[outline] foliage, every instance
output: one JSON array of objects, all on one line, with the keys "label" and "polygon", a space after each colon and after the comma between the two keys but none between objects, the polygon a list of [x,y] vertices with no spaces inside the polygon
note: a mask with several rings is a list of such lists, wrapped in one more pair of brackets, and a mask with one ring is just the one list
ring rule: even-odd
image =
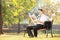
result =
[{"label": "foliage", "polygon": [[[2,13],[3,17],[2,15],[3,19],[3,22],[8,25],[11,24],[17,23],[16,24],[20,21],[19,20],[21,21],[25,19],[25,16],[29,10],[30,10],[36,5],[36,1],[34,0],[2,0],[2,11],[3,15]],[[28,19],[27,17],[26,19]]]},{"label": "foliage", "polygon": [[[9,25],[9,24],[14,24],[14,23],[17,24],[17,23],[20,23],[21,21],[23,21],[23,20],[29,20],[30,21],[29,17],[28,17],[28,14],[27,14],[28,11],[32,10],[33,7],[36,6],[36,0],[2,0],[2,14],[3,16],[2,17],[3,17],[3,21],[5,24]],[[60,16],[59,16],[60,14],[58,12],[55,11],[60,8],[60,2],[57,3],[55,4],[54,3],[51,3],[51,1],[49,0],[48,2],[47,0],[44,1],[44,0],[41,0],[43,3],[44,6],[41,7],[45,10],[46,14],[48,10],[48,15],[52,15],[52,14],[55,14],[56,15],[54,19],[54,23],[56,23],[56,24],[60,24],[60,21],[59,21]],[[57,19],[58,21],[56,21]],[[38,0],[37,0],[38,1]],[[59,15],[58,15],[59,14]]]}]

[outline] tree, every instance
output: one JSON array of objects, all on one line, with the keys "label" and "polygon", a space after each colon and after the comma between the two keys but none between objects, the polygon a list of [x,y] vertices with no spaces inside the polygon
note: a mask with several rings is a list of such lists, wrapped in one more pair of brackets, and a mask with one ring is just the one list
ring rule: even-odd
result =
[{"label": "tree", "polygon": [[1,0],[0,1],[0,34],[4,33],[2,31],[2,27],[3,23],[2,18],[1,7]]}]

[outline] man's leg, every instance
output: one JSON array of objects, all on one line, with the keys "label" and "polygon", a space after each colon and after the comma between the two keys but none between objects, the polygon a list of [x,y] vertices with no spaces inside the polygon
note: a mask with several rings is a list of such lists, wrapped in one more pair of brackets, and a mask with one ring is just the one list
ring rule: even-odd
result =
[{"label": "man's leg", "polygon": [[38,29],[34,28],[34,36],[37,37],[37,30]]},{"label": "man's leg", "polygon": [[28,36],[33,37],[33,34],[31,30],[33,29],[33,26],[29,26],[31,27],[27,27],[27,30]]},{"label": "man's leg", "polygon": [[34,29],[34,36],[37,37],[37,33],[38,35],[37,31],[42,28],[43,25],[39,24],[35,26]]}]

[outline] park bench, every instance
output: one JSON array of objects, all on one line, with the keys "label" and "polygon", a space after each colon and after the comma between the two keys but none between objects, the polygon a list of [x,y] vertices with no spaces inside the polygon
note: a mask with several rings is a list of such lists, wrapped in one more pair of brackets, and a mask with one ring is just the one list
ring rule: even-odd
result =
[{"label": "park bench", "polygon": [[[51,34],[51,37],[53,37],[53,33],[52,33],[52,24],[54,23],[52,21],[45,21],[44,24],[43,28],[40,28],[39,30],[45,30],[46,31],[46,37],[48,37],[48,31],[50,31]],[[27,31],[26,28],[24,29],[24,38]],[[51,31],[50,30],[51,30]]]}]

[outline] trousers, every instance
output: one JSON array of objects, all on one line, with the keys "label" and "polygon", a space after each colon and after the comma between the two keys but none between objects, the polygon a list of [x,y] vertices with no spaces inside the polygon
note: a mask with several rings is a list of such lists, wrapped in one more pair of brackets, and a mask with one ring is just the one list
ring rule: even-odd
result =
[{"label": "trousers", "polygon": [[[33,36],[37,37],[38,32],[37,34],[37,32],[38,30],[43,28],[43,25],[39,24],[38,24],[34,26],[28,26],[27,29],[28,36]],[[33,34],[32,32],[33,29]]]}]

